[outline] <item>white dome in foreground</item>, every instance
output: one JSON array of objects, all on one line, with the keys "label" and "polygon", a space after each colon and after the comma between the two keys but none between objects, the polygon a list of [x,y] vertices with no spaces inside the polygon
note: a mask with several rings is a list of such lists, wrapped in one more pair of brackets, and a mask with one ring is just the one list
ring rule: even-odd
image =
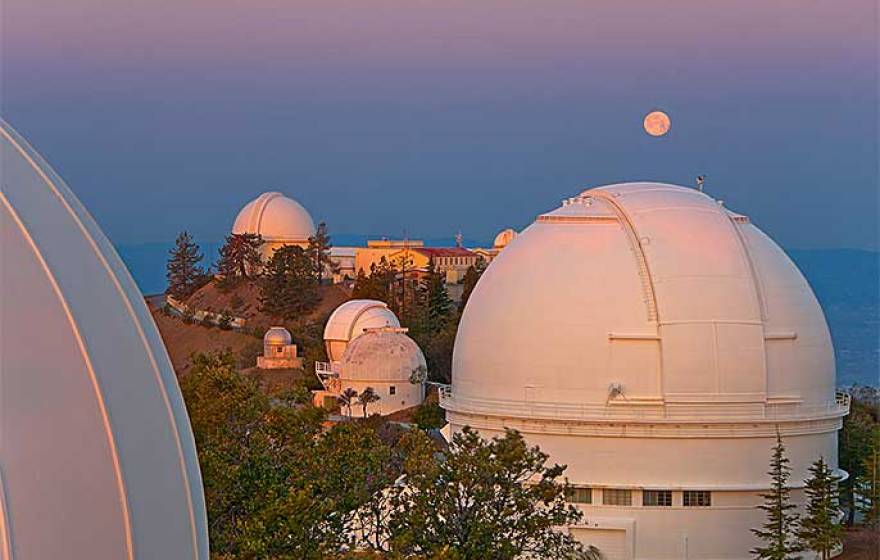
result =
[{"label": "white dome in foreground", "polygon": [[171,364],[140,292],[106,237],[62,180],[22,138],[3,122],[1,131],[3,184],[0,202],[3,248],[0,254],[0,385],[3,418],[0,424],[0,557],[45,560],[64,558],[137,559],[155,558],[208,559],[208,544],[204,499],[193,436]]},{"label": "white dome in foreground", "polygon": [[[455,342],[451,393],[441,397],[453,431],[468,424],[491,436],[508,427],[518,429],[550,455],[550,461],[568,465],[567,476],[590,496],[591,504],[582,506],[595,527],[573,529],[579,538],[597,545],[609,558],[747,558],[753,542],[749,529],[761,523],[758,493],[767,489],[766,465],[777,428],[787,444],[799,487],[809,464],[820,456],[837,466],[836,434],[847,405],[835,400],[835,372],[831,342],[823,314],[805,279],[782,250],[743,216],[729,212],[720,203],[694,189],[655,183],[630,183],[588,190],[539,218],[492,262],[468,301]],[[669,492],[669,507],[650,506],[656,491]],[[711,504],[694,507],[694,492],[706,492]]]},{"label": "white dome in foreground", "polygon": [[364,333],[366,329],[385,327],[399,328],[400,324],[398,318],[388,307],[386,303],[376,300],[354,299],[343,303],[333,311],[326,324],[323,336],[328,357],[331,362],[340,361],[349,341]]},{"label": "white dome in foreground", "polygon": [[305,243],[315,232],[315,225],[308,211],[296,201],[278,192],[266,192],[247,204],[239,213],[234,223],[232,231],[235,234],[249,233],[260,234],[267,243],[280,243],[287,242],[293,244]]}]

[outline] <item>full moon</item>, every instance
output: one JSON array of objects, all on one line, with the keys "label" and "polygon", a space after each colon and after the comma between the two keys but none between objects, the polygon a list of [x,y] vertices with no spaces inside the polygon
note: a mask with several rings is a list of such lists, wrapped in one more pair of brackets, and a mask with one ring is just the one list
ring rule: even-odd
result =
[{"label": "full moon", "polygon": [[649,135],[656,137],[665,135],[669,131],[671,124],[669,116],[665,113],[661,111],[654,111],[645,116],[643,125],[645,130]]}]

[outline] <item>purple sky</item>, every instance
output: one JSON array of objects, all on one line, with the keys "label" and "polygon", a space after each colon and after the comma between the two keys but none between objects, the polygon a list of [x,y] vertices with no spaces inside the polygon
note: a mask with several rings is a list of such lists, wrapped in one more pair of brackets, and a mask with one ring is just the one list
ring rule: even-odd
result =
[{"label": "purple sky", "polygon": [[[708,174],[707,190],[753,220],[786,247],[877,247],[878,167],[877,14],[875,0],[691,1],[527,1],[241,0],[3,0],[2,114],[51,161],[116,243],[169,241],[184,227],[206,241],[218,239],[227,231],[239,207],[262,190],[277,189],[298,199],[334,232],[450,237],[460,228],[469,239],[489,240],[502,227],[522,227],[582,188],[609,182],[649,179],[691,184],[696,174]],[[655,107],[668,111],[674,124],[668,137],[650,138],[640,129],[643,116]]]}]

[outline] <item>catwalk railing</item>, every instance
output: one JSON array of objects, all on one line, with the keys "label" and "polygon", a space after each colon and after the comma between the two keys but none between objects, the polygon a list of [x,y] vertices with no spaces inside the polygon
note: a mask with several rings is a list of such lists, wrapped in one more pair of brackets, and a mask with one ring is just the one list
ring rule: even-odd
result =
[{"label": "catwalk railing", "polygon": [[793,421],[839,417],[848,414],[850,406],[850,394],[837,392],[834,400],[825,404],[813,405],[790,400],[779,402],[720,402],[707,399],[701,402],[670,402],[658,401],[632,403],[616,400],[605,403],[559,403],[464,397],[455,394],[450,385],[438,385],[438,393],[441,405],[448,410],[464,413],[565,421],[586,421],[619,420],[654,421],[662,422],[745,421],[765,420],[772,421]]}]

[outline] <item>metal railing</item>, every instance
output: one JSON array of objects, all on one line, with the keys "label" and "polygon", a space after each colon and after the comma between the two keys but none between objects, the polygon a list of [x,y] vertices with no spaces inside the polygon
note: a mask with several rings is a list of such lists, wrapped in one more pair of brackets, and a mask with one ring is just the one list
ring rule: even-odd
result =
[{"label": "metal railing", "polygon": [[325,362],[315,361],[315,370],[316,374],[320,374],[335,375],[337,370],[334,367],[334,363],[329,362]]},{"label": "metal railing", "polygon": [[730,403],[710,401],[699,403],[659,402],[655,404],[644,404],[632,405],[616,401],[612,404],[602,403],[561,403],[474,398],[455,395],[451,385],[438,385],[438,393],[441,405],[450,410],[469,413],[551,420],[624,420],[629,419],[647,421],[697,422],[714,420],[721,421],[782,420],[818,419],[846,415],[850,407],[850,394],[837,392],[834,401],[825,404],[811,405],[796,402],[786,403],[739,402]]}]

